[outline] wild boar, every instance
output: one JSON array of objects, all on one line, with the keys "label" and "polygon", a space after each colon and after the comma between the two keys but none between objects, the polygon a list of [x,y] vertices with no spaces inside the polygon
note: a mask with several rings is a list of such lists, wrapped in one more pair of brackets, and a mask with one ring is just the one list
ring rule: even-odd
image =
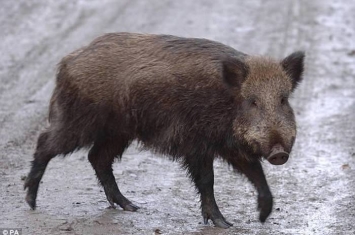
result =
[{"label": "wild boar", "polygon": [[126,211],[135,211],[139,208],[121,194],[112,171],[112,164],[115,158],[120,158],[129,145],[135,140],[145,148],[180,161],[187,170],[200,195],[202,214],[205,224],[211,219],[215,226],[225,228],[232,226],[222,215],[215,201],[213,188],[214,182],[213,161],[218,157],[223,159],[237,171],[245,175],[256,188],[258,195],[258,207],[260,211],[260,221],[264,222],[272,211],[273,199],[260,162],[263,158],[276,165],[283,164],[287,161],[296,137],[296,125],[293,111],[288,101],[290,95],[301,81],[304,68],[304,52],[298,51],[279,61],[270,58],[248,55],[220,43],[205,39],[185,38],[167,35],[156,35],[125,33],[110,33],[97,38],[93,42],[63,58],[59,65],[55,88],[50,102],[49,115],[50,126],[39,136],[31,170],[25,182],[25,189],[28,189],[26,199],[31,208],[35,210],[37,193],[40,181],[50,160],[58,154],[65,155],[84,147],[90,148],[88,157],[111,205],[117,204]]}]

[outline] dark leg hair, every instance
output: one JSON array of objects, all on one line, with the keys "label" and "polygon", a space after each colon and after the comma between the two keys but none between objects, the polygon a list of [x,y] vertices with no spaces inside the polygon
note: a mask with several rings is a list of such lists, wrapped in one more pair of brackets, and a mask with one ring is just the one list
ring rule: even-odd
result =
[{"label": "dark leg hair", "polygon": [[114,207],[114,202],[125,210],[130,211],[136,211],[139,207],[130,202],[127,198],[122,195],[116,183],[112,170],[112,164],[116,156],[120,157],[129,144],[129,141],[121,138],[104,138],[101,140],[95,142],[89,153],[88,157],[90,162],[96,173],[98,179],[104,189],[107,199],[112,207]]},{"label": "dark leg hair", "polygon": [[190,156],[185,159],[184,166],[188,171],[197,189],[200,194],[201,202],[201,206],[204,223],[207,224],[208,220],[211,219],[215,226],[223,228],[228,228],[233,225],[225,220],[218,207],[215,200],[213,188],[214,183],[213,162],[213,157],[202,157]]},{"label": "dark leg hair", "polygon": [[230,162],[235,169],[242,173],[250,180],[257,190],[258,194],[258,210],[260,210],[260,214],[259,219],[261,222],[265,222],[265,221],[270,214],[272,210],[273,203],[273,199],[262,168],[261,164],[258,160],[250,162],[246,160],[238,159],[239,160]]}]

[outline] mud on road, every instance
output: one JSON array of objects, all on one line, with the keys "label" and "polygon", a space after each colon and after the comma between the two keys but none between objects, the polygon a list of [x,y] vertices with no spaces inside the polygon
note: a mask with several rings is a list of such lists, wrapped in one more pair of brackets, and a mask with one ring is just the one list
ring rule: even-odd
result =
[{"label": "mud on road", "polygon": [[[0,25],[2,38],[0,48],[0,181],[1,188],[0,228],[9,227],[22,228],[23,234],[319,234],[355,234],[355,32],[355,1],[309,1],[305,0],[285,1],[270,0],[236,1],[209,0],[201,1],[168,1],[109,0],[97,1],[49,1],[3,0],[0,9]],[[28,174],[38,133],[47,126],[46,117],[49,100],[54,84],[56,64],[63,56],[104,33],[122,31],[171,34],[190,37],[201,37],[219,41],[249,54],[261,54],[281,58],[293,51],[301,49],[307,52],[305,79],[296,92],[292,101],[298,121],[298,137],[290,161],[282,166],[264,165],[266,175],[275,199],[273,212],[265,224],[259,224],[256,206],[256,192],[247,180],[234,172],[223,162],[215,161],[215,193],[218,205],[226,218],[235,225],[231,229],[225,230],[203,225],[199,207],[199,200],[191,183],[179,165],[162,156],[139,150],[134,143],[124,155],[122,161],[114,165],[114,174],[123,193],[142,208],[134,213],[109,208],[103,190],[99,187],[85,151],[77,152],[65,158],[58,157],[51,161],[41,184],[38,199],[38,209],[32,212],[24,201],[23,178]]]}]

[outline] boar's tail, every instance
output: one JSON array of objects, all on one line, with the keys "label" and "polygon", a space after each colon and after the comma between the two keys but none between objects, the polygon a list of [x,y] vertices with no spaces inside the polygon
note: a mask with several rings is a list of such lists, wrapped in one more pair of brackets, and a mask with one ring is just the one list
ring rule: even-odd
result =
[{"label": "boar's tail", "polygon": [[83,52],[85,48],[81,48],[73,52],[66,56],[58,63],[58,67],[56,77],[56,86],[54,90],[50,101],[48,119],[49,123],[60,114],[60,108],[58,103],[58,99],[61,97],[68,97],[66,93],[66,88],[69,84],[68,83],[70,80],[70,75],[68,71],[68,65],[72,60],[76,58]]},{"label": "boar's tail", "polygon": [[53,116],[54,118],[56,112],[55,111],[56,101],[57,97],[56,92],[57,94],[56,89],[55,89],[51,98],[49,106],[48,121],[50,124],[53,119]]},{"label": "boar's tail", "polygon": [[59,111],[58,108],[58,100],[60,93],[62,85],[63,80],[65,80],[66,72],[66,65],[64,61],[61,61],[59,65],[58,66],[58,70],[56,78],[56,85],[53,92],[52,96],[50,100],[48,118],[48,122],[51,123],[53,119],[57,116]]}]

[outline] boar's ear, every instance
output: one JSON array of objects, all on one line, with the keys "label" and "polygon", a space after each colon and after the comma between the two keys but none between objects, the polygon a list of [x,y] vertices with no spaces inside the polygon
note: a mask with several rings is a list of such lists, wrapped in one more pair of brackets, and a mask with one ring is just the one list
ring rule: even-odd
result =
[{"label": "boar's ear", "polygon": [[226,84],[230,87],[235,87],[240,88],[242,83],[244,82],[247,76],[248,72],[248,68],[246,64],[240,60],[235,58],[227,58],[229,59],[223,61],[223,79]]},{"label": "boar's ear", "polygon": [[281,64],[283,68],[291,79],[292,81],[292,89],[293,91],[302,80],[302,76],[304,69],[304,61],[305,53],[302,51],[298,51],[291,54],[284,59],[282,60]]}]

